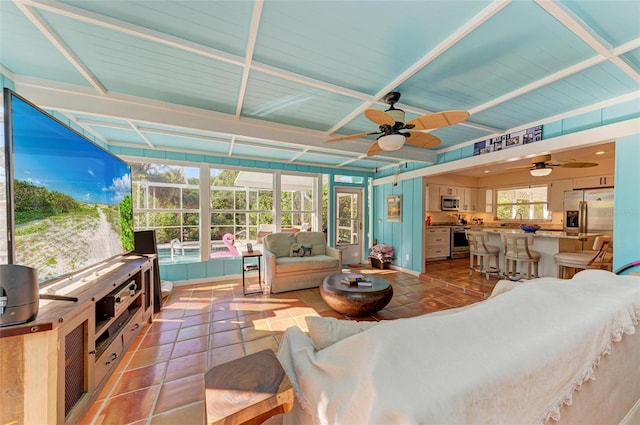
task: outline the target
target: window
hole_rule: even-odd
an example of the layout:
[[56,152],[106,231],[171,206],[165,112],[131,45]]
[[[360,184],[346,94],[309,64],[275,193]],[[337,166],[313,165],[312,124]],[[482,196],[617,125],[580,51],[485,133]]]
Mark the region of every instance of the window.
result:
[[334,175],[334,182],[339,183],[346,183],[357,184],[362,185],[364,182],[364,177],[358,176],[338,175]]
[[552,218],[547,208],[547,190],[546,186],[533,187],[502,189],[496,191],[496,214],[498,219],[503,220],[515,219],[530,220],[546,220]]
[[211,168],[210,173],[211,185],[211,241],[220,241],[226,233],[234,234],[236,239],[242,241],[256,241],[259,228],[272,227],[273,219],[273,173],[232,170],[228,169],[224,170]]
[[134,230],[155,229],[158,248],[159,262],[200,261],[199,232],[200,215],[199,208],[200,201],[199,182],[199,168],[173,165],[146,163],[131,163],[132,171],[132,179],[134,222]]
[[[318,194],[317,180],[321,176],[262,171],[227,169],[148,163],[131,163],[132,171],[134,230],[155,229],[160,263],[165,264],[203,261],[208,240],[212,257],[235,255],[223,238],[225,234],[234,234],[235,246],[239,251],[248,242],[255,244],[262,241],[260,236],[272,232],[278,216],[282,228],[294,227],[299,229],[318,230],[321,223],[318,201],[326,198],[326,193]],[[208,181],[209,193],[200,194],[201,182]],[[277,194],[273,182],[280,178],[280,190]]]
[[283,174],[281,175],[281,228],[294,227],[303,228],[306,230],[319,230],[317,229],[312,229],[313,218],[315,214],[314,193],[315,177]]

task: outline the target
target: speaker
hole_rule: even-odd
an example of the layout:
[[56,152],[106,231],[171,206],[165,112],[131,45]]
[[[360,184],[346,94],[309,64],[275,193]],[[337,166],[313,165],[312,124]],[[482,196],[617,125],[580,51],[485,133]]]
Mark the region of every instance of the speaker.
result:
[[141,231],[134,231],[134,246],[135,244],[134,252],[140,254],[157,254],[157,248],[155,232],[154,230],[145,230]]
[[37,273],[36,269],[30,267],[18,265],[0,265],[0,326],[5,326],[19,324],[35,320],[39,309],[39,290]]
[[[156,239],[155,230],[134,231],[134,246],[135,244],[134,252],[140,254],[158,254]],[[157,256],[154,260],[154,293],[153,291],[154,299],[154,314],[161,310],[162,301],[160,271]]]

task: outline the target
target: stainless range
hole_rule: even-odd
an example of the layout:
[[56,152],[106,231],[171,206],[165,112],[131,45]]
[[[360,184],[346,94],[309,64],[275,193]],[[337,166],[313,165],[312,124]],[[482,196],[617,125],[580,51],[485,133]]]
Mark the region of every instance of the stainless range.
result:
[[451,258],[453,259],[468,258],[469,256],[470,250],[467,238],[466,237],[465,230],[469,229],[469,226],[451,226]]

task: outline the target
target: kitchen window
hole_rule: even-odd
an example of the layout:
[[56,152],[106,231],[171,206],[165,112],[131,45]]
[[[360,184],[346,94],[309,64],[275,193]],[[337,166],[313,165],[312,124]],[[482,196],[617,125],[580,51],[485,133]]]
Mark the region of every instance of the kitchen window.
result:
[[496,215],[498,220],[512,220],[516,219],[529,220],[551,220],[551,214],[547,208],[547,186],[536,186],[534,187],[529,187],[502,189],[496,190]]

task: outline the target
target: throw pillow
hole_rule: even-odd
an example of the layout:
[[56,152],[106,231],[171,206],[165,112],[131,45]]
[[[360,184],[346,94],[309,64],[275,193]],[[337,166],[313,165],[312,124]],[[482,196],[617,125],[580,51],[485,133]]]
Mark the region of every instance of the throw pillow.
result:
[[289,254],[290,257],[303,257],[304,255],[303,245],[296,244],[295,243],[290,245],[290,249]]
[[343,339],[356,334],[377,325],[382,322],[354,321],[340,320],[330,317],[305,316],[305,320],[309,331],[309,336],[313,343],[316,350],[321,350]]
[[312,256],[313,254],[312,245],[302,245],[303,255],[301,256]]

